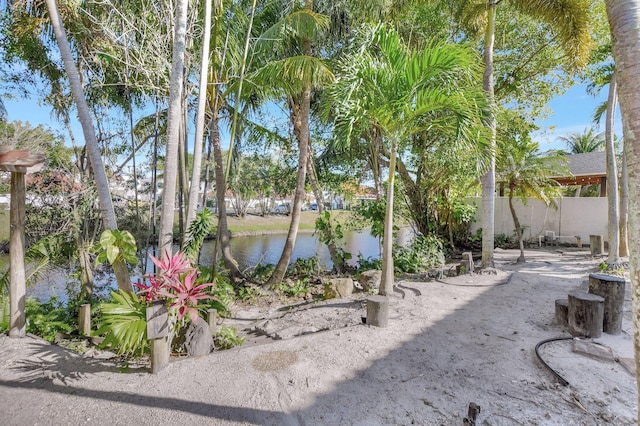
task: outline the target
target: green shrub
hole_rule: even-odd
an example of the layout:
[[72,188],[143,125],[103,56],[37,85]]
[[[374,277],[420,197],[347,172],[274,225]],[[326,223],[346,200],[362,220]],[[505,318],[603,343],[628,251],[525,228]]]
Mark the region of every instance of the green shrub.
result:
[[381,259],[377,259],[375,258],[369,257],[365,259],[362,254],[358,254],[358,261],[357,259],[358,267],[358,271],[365,271],[373,269],[382,270],[382,263]]
[[423,273],[429,270],[444,264],[444,254],[442,242],[436,236],[417,236],[408,247],[399,247],[394,253],[394,270],[398,273]]
[[302,258],[298,258],[294,263],[290,265],[287,271],[286,276],[291,277],[319,277],[324,270],[326,269],[325,265],[321,265],[317,256],[313,256],[306,259]]
[[101,304],[102,314],[100,321],[100,327],[95,334],[98,335],[105,335],[105,339],[101,345],[101,347],[116,351],[119,355],[135,356],[136,354],[141,355],[149,349],[146,331],[147,326],[146,317],[146,304],[136,295],[120,290],[117,292],[111,292],[112,298],[111,302]]
[[307,295],[310,291],[308,278],[301,278],[303,279],[292,280],[288,280],[279,284],[275,287],[276,291],[277,291],[288,297],[303,297]]
[[503,233],[495,235],[494,240],[494,247],[498,248],[505,249],[515,248],[516,245],[515,238],[509,236]]
[[221,317],[229,316],[230,312],[230,308],[234,301],[236,296],[234,286],[226,279],[219,280],[216,280],[216,285],[210,289],[209,294],[216,297],[216,299],[203,300],[199,306],[204,311],[211,309],[216,309]]
[[27,332],[37,335],[49,341],[53,341],[57,333],[70,333],[77,329],[77,317],[70,316],[69,312],[61,302],[55,296],[47,302],[43,303],[34,298],[26,298],[25,311],[27,320],[27,324],[26,328]]
[[245,337],[239,337],[237,334],[237,330],[233,327],[229,327],[221,325],[219,330],[214,339],[214,344],[217,349],[221,350],[230,349],[237,346],[241,346],[245,342]]
[[258,263],[251,271],[250,276],[254,282],[263,282],[267,280],[272,274],[275,268],[274,264],[266,264]]

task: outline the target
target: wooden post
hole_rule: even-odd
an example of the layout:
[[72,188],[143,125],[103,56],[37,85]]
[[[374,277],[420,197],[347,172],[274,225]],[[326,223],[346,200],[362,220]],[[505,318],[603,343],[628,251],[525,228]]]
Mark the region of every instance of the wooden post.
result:
[[211,331],[211,335],[214,336],[217,334],[217,310],[215,309],[209,309],[207,312],[207,321]]
[[555,302],[555,319],[558,324],[567,327],[568,325],[568,299],[556,299]]
[[472,252],[465,252],[462,254],[462,258],[463,262],[466,261],[468,262],[468,267],[466,271],[466,273],[470,274],[474,272],[474,265],[473,256]]
[[609,334],[616,335],[621,333],[622,329],[623,308],[625,292],[625,279],[621,277],[603,274],[594,273],[589,275],[589,293],[595,294],[604,298],[604,310],[603,331]]
[[163,301],[157,301],[146,308],[147,328],[147,337],[150,343],[151,353],[151,372],[155,374],[160,371],[169,364],[170,354],[170,350],[168,340],[168,309]]
[[590,245],[591,255],[593,256],[602,255],[604,252],[604,243],[603,236],[601,235],[590,235]]
[[367,312],[367,324],[383,328],[388,326],[389,301],[388,297],[380,295],[374,295],[367,298],[366,306]]
[[79,307],[78,322],[78,326],[80,335],[87,336],[91,336],[91,310],[90,312],[91,304],[84,304]]
[[578,291],[573,291],[568,294],[568,330],[571,335],[579,337],[580,336],[592,338],[596,338],[602,335],[604,312],[604,298],[596,295]]
[[151,372],[154,374],[159,372],[163,369],[169,364],[170,356],[170,352],[169,348],[168,337],[161,337],[163,338],[153,339],[150,340],[151,362]]
[[24,261],[24,230],[25,212],[26,174],[19,172],[11,172],[10,227],[10,323],[9,336],[16,338],[24,337],[26,333],[25,299],[26,295],[26,285]]
[[32,173],[41,170],[45,158],[42,154],[31,154],[26,150],[14,150],[0,153],[0,170],[11,172],[10,230],[10,284],[9,288],[10,296],[10,313],[9,336],[19,338],[26,336],[25,296],[26,298],[26,280],[24,262],[24,233],[26,186],[26,173]]
[[469,274],[470,265],[468,261],[463,259],[460,263],[460,264],[456,266],[456,275]]

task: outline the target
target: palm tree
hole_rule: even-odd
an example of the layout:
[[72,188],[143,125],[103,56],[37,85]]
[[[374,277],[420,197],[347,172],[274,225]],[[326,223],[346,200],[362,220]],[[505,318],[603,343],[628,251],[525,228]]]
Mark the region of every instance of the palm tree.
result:
[[568,149],[571,154],[589,153],[603,150],[605,146],[604,132],[596,133],[593,128],[586,128],[581,132],[576,132],[570,133],[565,136],[558,137],[557,140],[566,144]]
[[167,137],[161,214],[158,247],[162,257],[167,252],[172,253],[174,219],[175,215],[175,202],[178,165],[178,151],[180,135],[180,124],[183,113],[181,105],[184,82],[184,59],[186,47],[186,36],[188,0],[178,0],[175,9],[175,31],[173,45],[171,76],[169,91],[169,101],[166,136]]
[[[202,159],[203,143],[205,123],[205,111],[207,96],[207,91],[211,29],[212,0],[205,0],[204,30],[203,31],[201,60],[199,94],[198,95],[198,106],[196,120],[196,131],[194,143],[193,166],[189,190],[188,203],[186,218],[186,229],[189,229],[191,222],[195,219],[199,195],[201,169],[202,165]],[[216,7],[221,8],[220,2],[217,2]]]
[[[484,36],[483,59],[485,70],[483,80],[483,86],[489,103],[495,112],[496,108],[494,91],[493,56],[496,22],[496,14],[498,5],[508,5],[525,14],[550,24],[557,33],[557,37],[566,50],[568,57],[574,58],[575,65],[579,66],[586,63],[591,43],[591,37],[589,31],[589,0],[503,0],[487,0],[461,1],[455,0],[459,5],[459,12],[465,22],[473,22],[475,27],[481,20]],[[493,266],[494,232],[495,187],[495,155],[493,151],[496,145],[496,133],[497,123],[495,113],[488,126],[491,134],[490,143],[491,152],[487,170],[482,179],[482,266],[487,267]]]
[[[58,9],[56,0],[45,0],[54,32],[64,64],[78,112],[78,116],[83,130],[88,154],[90,160],[98,194],[103,221],[106,229],[114,230],[118,228],[106,173],[102,159],[93,124],[78,71],[74,62],[71,50]],[[119,288],[133,294],[133,288],[127,267],[120,255],[112,265]]]
[[394,203],[394,182],[399,146],[413,136],[453,127],[460,139],[469,139],[481,113],[479,106],[483,105],[484,97],[479,90],[475,98],[462,88],[466,82],[469,88],[473,86],[474,66],[477,61],[473,52],[460,45],[435,44],[421,51],[414,52],[405,48],[400,41],[396,32],[383,24],[367,31],[362,40],[358,39],[356,53],[346,57],[341,61],[339,78],[336,84],[328,90],[328,104],[332,106],[337,136],[345,145],[349,145],[354,137],[362,136],[364,128],[374,128],[386,145],[384,149],[389,162],[383,242],[382,279],[380,294],[384,295],[391,294],[394,281],[392,242]]
[[609,85],[609,91],[607,103],[605,135],[606,149],[607,190],[608,208],[608,258],[606,263],[610,269],[617,269],[620,265],[619,249],[620,245],[620,224],[618,182],[618,171],[616,161],[616,153],[614,141],[614,120],[617,101],[617,88],[615,72],[613,72]]
[[[640,2],[636,0],[605,0],[608,18],[612,34],[614,59],[617,65],[616,72],[625,146],[625,155],[628,160],[629,176],[640,176],[640,163],[638,159],[640,155],[640,34],[637,30],[640,26]],[[638,330],[640,326],[640,299],[639,295],[640,261],[640,238],[638,238],[640,227],[640,182],[632,177],[629,181],[629,197],[631,201],[629,205],[630,256],[634,329]],[[634,332],[634,342],[637,382],[640,387],[640,334]]]
[[258,47],[263,52],[271,51],[276,57],[254,72],[250,78],[254,85],[254,90],[264,98],[285,98],[289,109],[289,117],[298,146],[298,161],[296,177],[296,187],[291,215],[291,221],[281,256],[272,275],[265,285],[268,289],[275,284],[281,282],[291,259],[297,235],[305,192],[306,171],[309,158],[309,121],[311,110],[311,98],[312,90],[322,87],[333,81],[333,75],[324,62],[312,55],[312,42],[317,36],[319,32],[327,28],[329,23],[327,17],[313,11],[313,1],[305,0],[304,5],[299,10],[293,4],[293,10],[285,9],[286,15],[263,33],[258,41]]
[[509,190],[509,205],[514,223],[520,251],[517,263],[525,262],[522,226],[518,218],[513,202],[514,197],[519,197],[525,205],[529,198],[534,198],[544,202],[547,206],[551,205],[555,206],[554,197],[561,195],[561,188],[557,181],[553,180],[551,176],[564,176],[568,172],[565,158],[559,151],[553,151],[543,154],[539,153],[539,144],[528,139],[508,141],[499,151],[500,153],[497,160],[497,180],[505,185]]

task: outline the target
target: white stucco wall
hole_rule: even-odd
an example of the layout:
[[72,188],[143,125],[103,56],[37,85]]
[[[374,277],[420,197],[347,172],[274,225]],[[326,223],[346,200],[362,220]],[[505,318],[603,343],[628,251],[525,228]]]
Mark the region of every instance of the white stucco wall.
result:
[[[538,241],[538,236],[544,236],[546,231],[554,231],[555,235],[561,237],[560,242],[575,244],[578,234],[582,239],[583,244],[589,245],[589,235],[602,235],[605,241],[607,240],[607,197],[569,197],[556,200],[557,208],[547,207],[542,202],[531,199],[524,205],[518,200],[514,200],[516,211],[521,224],[524,228],[524,240]],[[515,229],[509,206],[507,197],[496,197],[495,210],[495,234],[515,235]],[[474,198],[467,201],[477,205],[476,221],[472,226],[473,233],[481,227],[482,219],[481,198]]]

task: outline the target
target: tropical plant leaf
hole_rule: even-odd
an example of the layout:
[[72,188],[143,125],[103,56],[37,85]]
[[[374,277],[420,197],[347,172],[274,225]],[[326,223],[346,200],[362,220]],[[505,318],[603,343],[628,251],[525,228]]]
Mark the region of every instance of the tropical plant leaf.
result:
[[213,232],[215,228],[215,215],[209,210],[205,208],[200,212],[197,213],[195,218],[190,225],[188,231],[188,236],[183,245],[182,250],[186,257],[192,261],[196,259],[197,255],[201,248],[205,238]]
[[116,350],[118,354],[131,356],[137,353],[141,354],[147,350],[148,346],[146,330],[146,304],[142,303],[136,295],[121,290],[111,293],[112,302],[101,304],[102,315],[100,328],[96,331],[96,335],[104,335],[104,340],[100,347]]

